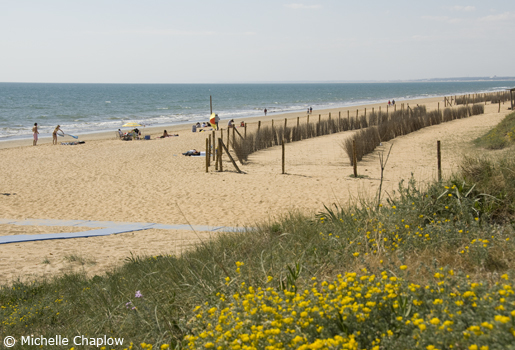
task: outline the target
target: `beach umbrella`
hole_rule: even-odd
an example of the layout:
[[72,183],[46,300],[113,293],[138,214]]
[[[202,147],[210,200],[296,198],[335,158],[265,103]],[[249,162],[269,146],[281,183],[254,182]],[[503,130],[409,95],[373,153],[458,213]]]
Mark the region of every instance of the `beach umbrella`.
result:
[[121,126],[124,127],[136,127],[143,126],[138,123],[134,122],[129,122]]
[[214,113],[212,113],[210,117],[210,123],[212,127],[216,130],[216,114]]

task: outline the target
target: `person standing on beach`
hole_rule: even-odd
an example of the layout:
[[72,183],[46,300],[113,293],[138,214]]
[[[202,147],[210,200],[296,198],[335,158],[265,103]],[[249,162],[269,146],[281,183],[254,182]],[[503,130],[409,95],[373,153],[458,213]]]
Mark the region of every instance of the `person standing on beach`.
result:
[[53,145],[56,145],[57,143],[57,132],[60,131],[64,133],[60,128],[60,125],[56,125],[58,126],[54,129],[52,136],[53,136]]
[[217,113],[215,116],[216,131],[217,130],[220,128],[218,126],[220,119]]
[[309,113],[312,114],[312,107],[309,108]]
[[39,133],[37,123],[34,123],[34,125],[32,129],[33,135],[33,146],[37,146],[38,136]]
[[267,114],[267,110],[265,107],[264,112],[265,117]]

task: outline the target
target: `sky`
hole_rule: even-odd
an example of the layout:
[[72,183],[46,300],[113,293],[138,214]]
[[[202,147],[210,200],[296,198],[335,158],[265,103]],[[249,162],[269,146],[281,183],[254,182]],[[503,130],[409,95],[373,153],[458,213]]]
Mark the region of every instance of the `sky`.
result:
[[65,0],[0,0],[0,82],[111,83],[197,83],[379,81],[488,76],[515,76],[515,0],[468,1],[436,0],[429,1],[265,0],[182,0]]

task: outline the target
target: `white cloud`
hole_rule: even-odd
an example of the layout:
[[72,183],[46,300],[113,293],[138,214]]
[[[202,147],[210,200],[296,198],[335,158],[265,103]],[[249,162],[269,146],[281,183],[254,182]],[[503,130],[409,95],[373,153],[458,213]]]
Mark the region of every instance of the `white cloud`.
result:
[[459,11],[468,12],[475,11],[475,6],[454,6],[449,8],[452,10],[457,11]]
[[511,20],[515,19],[515,13],[507,12],[503,12],[505,13],[495,15],[491,15],[484,17],[480,18],[481,21],[502,21]]
[[283,6],[293,9],[317,9],[322,7],[319,5],[313,5],[295,4],[288,4]]
[[462,21],[462,19],[449,17],[447,16],[422,16],[423,19],[433,21],[449,23],[453,24],[454,23],[458,23]]

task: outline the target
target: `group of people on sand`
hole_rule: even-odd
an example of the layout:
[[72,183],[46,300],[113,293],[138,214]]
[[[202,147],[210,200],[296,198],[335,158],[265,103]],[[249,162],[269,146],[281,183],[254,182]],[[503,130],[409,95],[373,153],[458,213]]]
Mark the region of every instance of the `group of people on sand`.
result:
[[393,105],[395,105],[395,100],[390,101],[390,99],[388,102],[388,106]]
[[[33,146],[36,146],[39,138],[39,133],[38,124],[36,123],[34,123],[34,125],[32,129],[33,135]],[[59,131],[63,134],[60,136],[64,136],[64,133],[61,128],[60,130],[60,125],[57,125],[52,134],[53,140],[53,145],[56,145],[57,143],[57,134]]]

